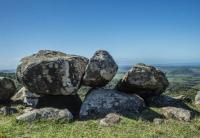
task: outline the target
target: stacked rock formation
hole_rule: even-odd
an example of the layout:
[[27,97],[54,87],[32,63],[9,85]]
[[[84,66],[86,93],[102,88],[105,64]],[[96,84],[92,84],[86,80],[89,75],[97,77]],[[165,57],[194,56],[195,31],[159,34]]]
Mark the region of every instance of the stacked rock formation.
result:
[[[72,116],[81,118],[82,119],[86,119],[102,117],[110,113],[117,113],[123,115],[130,115],[137,114],[144,109],[145,105],[144,99],[151,97],[158,96],[163,93],[169,84],[164,73],[154,67],[143,64],[138,64],[129,71],[126,74],[118,83],[115,90],[102,88],[110,82],[116,74],[118,70],[118,66],[112,57],[107,51],[103,50],[96,51],[92,58],[88,59],[84,57],[75,55],[71,55],[56,51],[42,50],[37,53],[22,59],[21,63],[18,67],[16,73],[17,79],[24,87],[11,99],[14,101],[20,101],[28,105],[38,109],[27,113],[17,118],[20,120],[26,120],[26,118],[30,118],[34,120],[31,116],[37,114],[41,115],[38,119],[44,119],[43,115],[48,109],[49,118],[60,118],[64,117],[66,119],[71,120]],[[92,88],[88,93],[83,102],[82,102],[77,93],[81,85],[85,85]],[[66,115],[60,117],[60,113],[62,113],[66,110]],[[11,98],[13,93],[6,97]]]

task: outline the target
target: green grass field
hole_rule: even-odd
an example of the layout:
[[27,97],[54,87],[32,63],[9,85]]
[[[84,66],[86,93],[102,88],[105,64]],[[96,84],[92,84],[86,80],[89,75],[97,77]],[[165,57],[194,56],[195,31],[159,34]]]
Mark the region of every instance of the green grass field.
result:
[[[95,120],[81,121],[76,120],[70,123],[64,123],[52,121],[40,121],[31,123],[27,123],[17,122],[15,118],[18,114],[10,116],[6,116],[0,115],[0,137],[9,137],[13,138],[17,137],[22,138],[27,138],[31,137],[36,138],[52,138],[50,137],[59,138],[121,138],[138,138],[142,137],[151,138],[178,138],[176,137],[185,138],[200,138],[200,117],[196,117],[190,122],[184,122],[178,121],[171,119],[160,125],[157,125],[152,122],[152,119],[156,117],[160,114],[160,108],[150,108],[143,111],[138,117],[134,119],[123,117],[120,123],[111,127],[101,127],[99,124],[99,120]],[[183,69],[177,68],[172,68],[168,67],[163,69],[167,74],[170,81],[170,86],[165,94],[170,96],[185,95],[190,96],[194,101],[194,96],[200,87],[200,68],[193,68],[187,72],[188,71]],[[119,73],[111,83],[106,87],[112,88],[124,73]],[[186,103],[192,108],[196,110],[200,111],[200,107],[196,106],[192,103]],[[85,91],[88,89],[84,88],[79,92],[83,98]],[[177,73],[177,75],[173,73]],[[190,71],[193,70],[193,72]]]

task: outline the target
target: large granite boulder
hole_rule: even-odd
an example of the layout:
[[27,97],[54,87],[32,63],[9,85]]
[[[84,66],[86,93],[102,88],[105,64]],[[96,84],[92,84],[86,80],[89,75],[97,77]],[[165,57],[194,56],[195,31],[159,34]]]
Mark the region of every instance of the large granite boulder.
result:
[[16,87],[14,81],[8,78],[2,77],[0,77],[0,101],[6,101],[10,99],[15,93],[16,91]]
[[116,74],[118,69],[118,67],[111,55],[106,51],[102,50],[98,50],[100,51],[96,51],[96,52],[90,60],[86,68],[85,74],[83,78],[83,83],[88,86],[95,87],[99,87],[104,86],[113,79],[113,78]]
[[94,89],[88,94],[83,103],[81,107],[80,114],[80,119],[89,119],[103,117],[108,114],[111,113],[118,113],[122,115],[128,116],[139,113],[145,106],[144,100],[138,96],[134,94],[132,95],[125,94],[124,92],[120,92],[115,90],[103,89]]
[[164,92],[168,86],[169,84],[169,83],[164,73],[158,69],[152,66],[150,66],[143,64],[136,64],[132,69],[128,71],[125,75],[119,82],[116,87],[117,90],[123,91],[127,93],[135,93],[139,95],[144,98],[150,97],[157,96]]
[[25,113],[21,115],[16,118],[18,120],[16,121],[21,121],[30,122],[40,120],[53,120],[57,121],[68,122],[72,120],[73,119],[73,115],[71,113],[68,109],[62,109],[62,110],[54,108],[42,108],[40,109],[34,109]]
[[85,71],[86,66],[88,62],[88,59],[80,56],[72,55],[68,55],[61,52],[46,50],[41,50],[36,54],[26,57],[21,60],[22,63],[18,66],[16,74],[18,81],[22,83],[27,89],[34,93],[40,94],[57,95],[70,95],[76,92],[80,86],[81,80]]

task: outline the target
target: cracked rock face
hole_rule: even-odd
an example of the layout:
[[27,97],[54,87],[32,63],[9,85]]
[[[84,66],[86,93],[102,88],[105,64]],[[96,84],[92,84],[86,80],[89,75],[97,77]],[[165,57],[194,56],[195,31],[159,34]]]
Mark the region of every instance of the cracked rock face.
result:
[[115,90],[103,89],[95,89],[91,91],[84,101],[81,107],[80,114],[80,118],[83,119],[90,119],[99,117],[103,117],[108,114],[111,113],[118,113],[122,115],[128,115],[138,113],[145,107],[145,104],[143,99],[136,95],[129,95]]
[[72,55],[68,55],[61,52],[47,50],[43,50],[41,51],[40,51],[36,54],[26,57],[21,60],[22,63],[18,66],[16,74],[18,81],[24,85],[27,89],[34,93],[40,94],[57,95],[70,95],[76,93],[80,85],[81,80],[83,76],[86,66],[88,62],[88,59],[80,56]]
[[8,100],[14,95],[16,91],[16,87],[14,81],[8,78],[2,77],[0,77],[0,100],[4,101]]
[[144,98],[147,98],[160,95],[162,93],[165,91],[169,84],[169,83],[164,73],[158,69],[154,68],[156,67],[146,65],[144,64],[136,64],[132,69],[128,71],[124,77],[120,80],[116,87],[117,90],[123,91],[127,93],[135,93],[139,95]]
[[100,51],[96,51],[92,58],[90,59],[89,63],[86,68],[85,74],[83,79],[83,83],[88,86],[95,87],[100,87],[104,86],[113,79],[113,78],[116,74],[118,69],[118,67],[111,55],[106,51],[102,50],[98,50]]

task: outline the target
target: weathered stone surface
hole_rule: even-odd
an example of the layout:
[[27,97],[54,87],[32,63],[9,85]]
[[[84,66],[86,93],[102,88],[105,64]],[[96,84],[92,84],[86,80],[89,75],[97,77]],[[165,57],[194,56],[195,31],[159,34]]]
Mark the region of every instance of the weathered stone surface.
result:
[[39,95],[31,92],[24,87],[20,89],[18,93],[14,94],[16,95],[12,97],[12,99],[15,103],[16,102],[24,103],[25,105],[37,108],[52,107],[56,108],[63,109],[67,108],[75,117],[78,117],[80,109],[82,102],[79,96],[77,95]]
[[121,119],[120,116],[114,113],[111,113],[107,115],[106,114],[105,118],[101,119],[99,123],[100,123],[101,126],[105,127],[109,127],[114,125],[120,122]]
[[120,80],[116,87],[118,90],[123,91],[129,93],[135,93],[139,95],[144,98],[148,97],[157,96],[164,92],[168,86],[169,84],[167,79],[164,73],[158,69],[154,68],[156,67],[146,65],[144,64],[136,64],[132,69],[128,71],[124,77]]
[[16,91],[16,87],[14,81],[8,78],[2,77],[0,77],[0,101],[4,101],[8,100],[14,95]]
[[162,110],[162,114],[168,119],[172,118],[175,119],[179,120],[180,121],[190,121],[192,117],[192,112],[188,110],[182,108],[170,107],[163,107]]
[[5,106],[0,109],[0,114],[7,115],[11,115],[15,113],[18,113],[18,110],[15,108]]
[[154,118],[153,120],[154,124],[159,125],[163,123],[164,123],[165,120],[160,118]]
[[28,89],[27,89],[24,87],[23,87],[11,98],[13,102],[18,103],[16,102],[23,103],[29,106],[36,107],[38,104],[39,98],[43,96],[30,92]]
[[73,116],[68,109],[64,109],[62,110],[54,108],[43,108],[39,109],[35,109],[25,113],[21,115],[16,118],[19,121],[23,121],[30,122],[38,120],[49,120],[62,121],[66,121],[68,122],[72,120],[73,118]]
[[16,74],[18,81],[22,83],[27,89],[34,93],[40,94],[57,95],[70,95],[76,92],[80,86],[81,80],[85,71],[86,66],[89,60],[85,58],[80,56],[72,55],[68,55],[60,52],[47,50],[43,50],[41,51],[40,51],[36,54],[26,57],[21,60],[22,63],[18,66]]
[[111,55],[106,51],[102,50],[98,50],[100,51],[96,51],[96,52],[90,60],[86,68],[85,74],[83,79],[83,83],[88,86],[95,87],[99,87],[104,86],[113,79],[113,78],[116,74],[118,69],[118,67]]
[[195,103],[196,105],[200,105],[200,91],[196,93],[198,94],[195,96]]
[[109,113],[119,113],[119,114],[127,116],[127,115],[139,113],[145,106],[143,99],[136,95],[129,95],[115,90],[103,89],[95,89],[91,91],[85,99],[81,107],[80,114],[80,118],[83,119],[89,119],[94,118],[103,117]]

